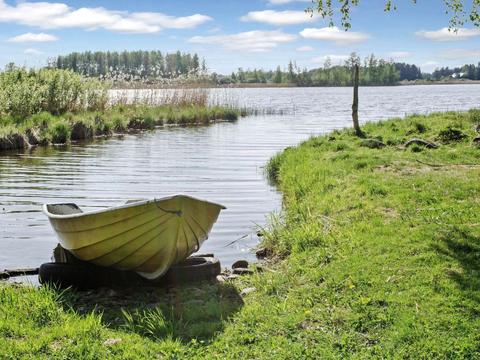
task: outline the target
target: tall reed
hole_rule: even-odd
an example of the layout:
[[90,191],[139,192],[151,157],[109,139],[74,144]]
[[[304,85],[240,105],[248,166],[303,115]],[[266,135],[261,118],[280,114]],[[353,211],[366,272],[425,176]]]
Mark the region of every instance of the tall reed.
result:
[[203,88],[189,88],[185,89],[138,89],[110,90],[110,100],[109,105],[114,106],[119,104],[124,105],[166,106],[164,105],[182,107],[189,106],[206,107],[210,105],[209,102],[210,93],[209,89]]
[[12,68],[0,74],[0,116],[10,116],[23,119],[35,114],[45,111],[54,115],[58,115],[69,112],[78,112],[86,110],[99,111],[104,110],[108,103],[108,90],[100,81],[85,78],[71,71],[47,69],[35,70],[28,70],[24,68]]

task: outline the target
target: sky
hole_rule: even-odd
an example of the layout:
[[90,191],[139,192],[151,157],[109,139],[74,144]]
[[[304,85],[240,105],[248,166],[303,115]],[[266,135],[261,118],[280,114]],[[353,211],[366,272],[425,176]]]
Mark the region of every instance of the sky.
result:
[[210,71],[227,74],[240,67],[246,69],[261,68],[268,70],[280,65],[284,68],[291,59],[300,67],[309,69],[322,66],[327,56],[335,63],[341,63],[353,50],[363,57],[372,53],[381,58],[416,64],[426,73],[440,66],[453,66],[480,62],[480,29],[467,24],[456,33],[447,31],[449,18],[441,0],[421,0],[414,6],[408,0],[397,1],[398,9],[389,13],[383,11],[384,0],[361,1],[360,6],[352,10],[352,27],[347,33],[339,27],[329,27],[328,21],[318,16],[310,16],[303,11],[312,3],[308,0],[114,0],[94,1],[77,0],[58,2],[0,0],[0,67],[12,61],[19,65],[39,67],[45,65],[49,58],[76,51],[160,50],[164,52],[191,52],[205,58]]

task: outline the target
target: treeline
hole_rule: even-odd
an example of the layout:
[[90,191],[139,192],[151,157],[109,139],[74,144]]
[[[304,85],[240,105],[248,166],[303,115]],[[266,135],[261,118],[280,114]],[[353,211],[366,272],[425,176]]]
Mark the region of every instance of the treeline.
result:
[[49,61],[49,67],[58,69],[71,70],[79,74],[89,77],[95,77],[103,79],[109,79],[121,81],[144,80],[152,80],[164,78],[173,79],[181,76],[196,75],[207,71],[204,59],[201,61],[197,54],[182,53],[179,51],[169,54],[164,54],[160,51],[146,51],[100,52],[102,51],[95,52],[88,51],[84,52],[76,52],[58,57]]
[[301,69],[295,63],[291,61],[284,70],[279,65],[275,71],[265,71],[260,69],[246,70],[240,68],[229,76],[219,77],[218,81],[222,84],[249,83],[258,83],[289,84],[300,86],[347,86],[351,85],[352,79],[352,65],[357,64],[361,65],[360,80],[361,85],[393,85],[406,78],[415,78],[415,76],[421,76],[421,70],[414,65],[398,64],[381,59],[376,59],[374,54],[362,60],[353,52],[348,59],[341,65],[332,65],[331,59],[327,57],[322,68],[314,69],[313,70]]
[[352,66],[357,63],[361,67],[360,76],[360,84],[364,86],[376,86],[395,85],[402,81],[415,81],[419,80],[432,81],[450,79],[461,79],[480,80],[480,63],[476,66],[472,64],[454,68],[443,67],[435,70],[432,74],[422,73],[421,68],[413,64],[401,63],[376,58],[373,54],[362,59],[357,54],[353,53],[341,64],[333,65],[332,60],[327,57],[322,67],[310,70],[298,67],[296,63],[292,61],[285,67],[278,66],[275,70],[247,69],[240,68],[229,75],[222,75],[215,73],[209,73],[205,61],[200,59],[198,55],[180,52],[164,54],[160,51],[149,51],[95,52],[87,51],[85,52],[76,52],[50,60],[48,67],[58,69],[71,70],[82,75],[122,83],[134,82],[145,83],[158,83],[173,84],[181,82],[186,84],[193,83],[205,83],[213,85],[256,84],[268,84],[302,86],[350,86],[352,81]]
[[444,67],[437,69],[430,75],[433,80],[439,80],[447,78],[454,78],[476,80],[480,80],[480,61],[476,66],[473,64],[467,64],[460,67],[456,67],[452,69],[448,67]]
[[329,58],[326,59],[323,68],[315,69],[310,72],[312,76],[312,81],[314,86],[349,86],[352,82],[352,67],[356,64],[360,65],[360,85],[368,86],[381,85],[396,85],[400,79],[400,72],[397,68],[395,63],[382,59],[377,59],[373,54],[363,60],[353,52],[343,65],[332,66]]
[[420,68],[413,64],[401,63],[395,63],[395,67],[396,69],[399,73],[399,79],[400,81],[405,80],[412,81],[416,80],[423,79],[424,75],[422,73]]

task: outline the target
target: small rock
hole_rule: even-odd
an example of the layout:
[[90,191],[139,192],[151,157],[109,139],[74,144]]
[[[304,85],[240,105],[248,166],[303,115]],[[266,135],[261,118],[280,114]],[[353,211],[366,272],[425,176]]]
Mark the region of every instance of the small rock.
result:
[[220,275],[227,276],[231,274],[231,270],[226,268],[222,270],[220,274]]
[[244,260],[238,260],[232,264],[232,269],[241,268],[248,268],[249,264],[248,261]]
[[228,278],[222,275],[218,275],[216,278],[216,279],[219,283],[223,283],[226,282],[227,279]]
[[386,145],[381,141],[380,140],[371,138],[372,139],[366,139],[362,141],[360,145],[363,147],[366,147],[372,149],[377,149],[384,148]]
[[240,292],[240,296],[244,297],[245,296],[251,293],[256,291],[256,288],[254,287],[249,288],[244,289]]
[[111,338],[109,339],[108,339],[102,343],[106,346],[110,346],[109,347],[119,343],[122,342],[122,339],[118,338]]
[[110,288],[107,292],[107,296],[112,297],[117,296],[118,294],[115,290],[111,289]]
[[261,248],[256,251],[256,257],[259,258],[264,258],[268,256],[269,252],[266,248]]
[[407,147],[413,144],[425,146],[427,148],[433,149],[438,148],[438,145],[432,142],[421,139],[415,138],[410,140],[405,143],[405,147]]
[[237,268],[233,269],[233,274],[238,275],[250,275],[254,273],[253,270],[245,268]]

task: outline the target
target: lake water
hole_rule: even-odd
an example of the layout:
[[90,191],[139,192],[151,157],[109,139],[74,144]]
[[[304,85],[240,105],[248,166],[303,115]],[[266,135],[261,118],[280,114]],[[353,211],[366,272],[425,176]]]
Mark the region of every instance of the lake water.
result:
[[[0,268],[33,267],[49,260],[56,240],[47,218],[41,212],[42,203],[74,202],[87,211],[121,204],[130,199],[162,197],[178,193],[188,194],[224,204],[228,209],[221,213],[209,239],[201,247],[201,252],[214,252],[225,267],[240,258],[253,259],[250,249],[258,243],[255,227],[265,225],[268,214],[281,209],[281,195],[265,181],[263,167],[271,156],[286,147],[297,144],[311,136],[350,125],[352,89],[348,88],[282,88],[278,89],[221,89],[212,91],[212,98],[217,102],[236,100],[240,106],[274,111],[283,115],[250,116],[233,123],[220,123],[205,127],[159,129],[154,132],[99,141],[85,145],[44,149],[40,148],[32,151],[0,155]],[[363,122],[372,121],[409,114],[448,110],[463,110],[480,106],[480,85],[446,85],[442,86],[374,87],[360,88],[360,117]]]

